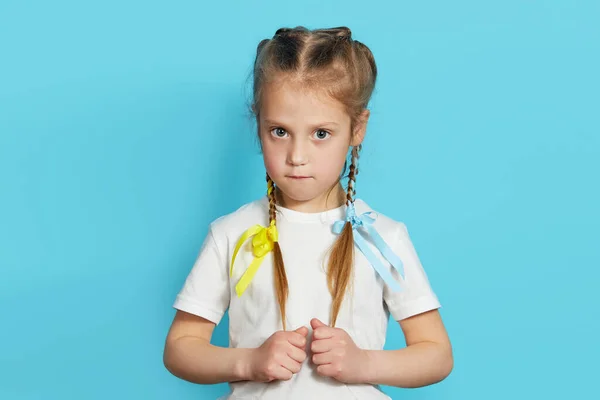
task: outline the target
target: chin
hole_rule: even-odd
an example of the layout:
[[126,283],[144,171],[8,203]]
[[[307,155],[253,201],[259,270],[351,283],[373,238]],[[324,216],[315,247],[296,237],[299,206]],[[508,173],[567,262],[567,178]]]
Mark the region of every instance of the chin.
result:
[[291,190],[285,190],[285,188],[281,188],[281,189],[285,196],[286,197],[295,202],[305,202],[310,201],[318,197],[318,194],[305,191]]

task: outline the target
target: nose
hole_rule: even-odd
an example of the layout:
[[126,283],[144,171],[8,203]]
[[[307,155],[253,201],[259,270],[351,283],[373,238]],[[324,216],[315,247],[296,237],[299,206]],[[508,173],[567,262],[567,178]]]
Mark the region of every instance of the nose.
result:
[[299,138],[294,138],[292,141],[291,146],[288,152],[287,159],[288,164],[294,166],[298,166],[305,165],[308,161],[308,155],[307,149],[304,143]]

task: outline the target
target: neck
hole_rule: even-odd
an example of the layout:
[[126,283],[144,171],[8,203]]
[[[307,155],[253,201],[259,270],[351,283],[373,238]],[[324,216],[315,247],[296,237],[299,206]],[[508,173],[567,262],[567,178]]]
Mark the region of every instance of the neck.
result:
[[322,212],[337,208],[346,203],[346,193],[340,183],[336,183],[331,189],[317,197],[309,200],[300,201],[292,199],[287,196],[280,190],[276,187],[275,194],[277,203],[286,208],[300,212],[313,213]]

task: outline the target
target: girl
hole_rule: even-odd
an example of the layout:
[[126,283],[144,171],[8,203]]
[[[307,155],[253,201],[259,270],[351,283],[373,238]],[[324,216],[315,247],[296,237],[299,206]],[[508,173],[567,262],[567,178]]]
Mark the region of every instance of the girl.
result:
[[[253,106],[267,177],[267,195],[213,222],[198,257],[174,305],[177,312],[165,343],[164,360],[166,368],[181,379],[203,384],[230,382],[230,399],[389,399],[378,386],[417,387],[437,383],[449,374],[454,363],[450,343],[437,309],[441,306],[428,281],[404,224],[372,211],[366,202],[354,197],[359,154],[370,112],[366,108],[375,85],[377,70],[371,51],[363,44],[352,39],[348,27],[312,31],[299,27],[278,30],[273,38],[259,43],[254,67]],[[400,323],[408,347],[397,350],[383,350],[389,314]],[[210,345],[212,332],[228,308],[230,319],[230,349]],[[350,154],[347,190],[340,184]]]

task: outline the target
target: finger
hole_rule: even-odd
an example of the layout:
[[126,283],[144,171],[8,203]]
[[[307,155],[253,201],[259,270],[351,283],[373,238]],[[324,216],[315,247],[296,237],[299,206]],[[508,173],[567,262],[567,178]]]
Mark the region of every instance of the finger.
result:
[[313,338],[317,340],[327,339],[330,338],[334,337],[335,333],[335,328],[332,328],[327,326],[323,326],[315,329],[313,333]]
[[306,338],[302,335],[301,334],[294,331],[295,332],[289,332],[289,335],[287,335],[287,339],[289,343],[296,347],[304,349],[306,345]]
[[333,349],[334,345],[333,341],[329,339],[323,339],[321,340],[316,340],[311,343],[311,351],[314,353],[322,353],[330,351]]
[[337,367],[333,364],[325,364],[323,365],[319,365],[316,370],[319,375],[329,377],[337,377],[340,372]]
[[325,352],[327,353],[323,353],[313,354],[312,359],[313,363],[317,365],[330,364],[333,360],[333,354],[330,352]]
[[314,329],[318,329],[316,328],[327,326],[327,325],[323,323],[323,322],[316,318],[314,318],[310,321],[311,327]]
[[293,346],[289,346],[289,348],[287,352],[287,355],[294,360],[301,363],[306,359],[306,353],[303,349]]
[[308,334],[309,330],[306,326],[302,326],[302,327],[297,328],[294,332],[298,333],[303,336],[306,337]]
[[301,367],[301,363],[289,357],[285,357],[280,365],[284,368],[294,374],[299,372]]
[[291,379],[294,373],[284,366],[280,365],[279,365],[275,367],[274,368],[270,375],[273,379],[274,380],[282,380],[286,381]]

